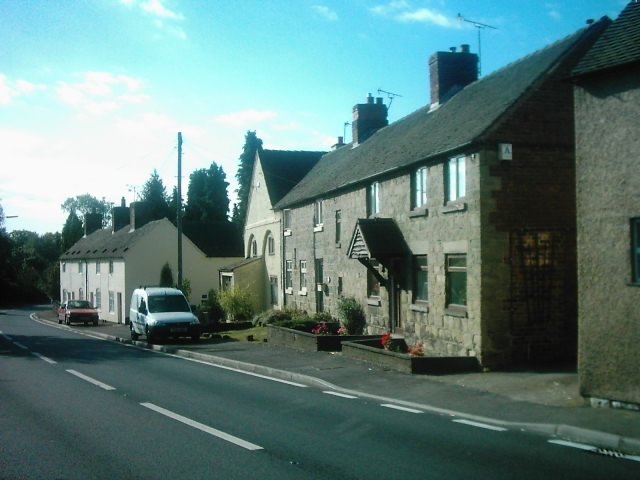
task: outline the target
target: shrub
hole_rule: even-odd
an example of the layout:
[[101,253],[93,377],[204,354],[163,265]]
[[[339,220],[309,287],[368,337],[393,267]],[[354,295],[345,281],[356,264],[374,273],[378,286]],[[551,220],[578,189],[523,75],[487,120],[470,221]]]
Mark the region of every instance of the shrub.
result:
[[220,304],[218,292],[213,289],[210,289],[207,295],[207,299],[203,301],[200,307],[200,311],[206,312],[206,318],[209,323],[216,323],[225,318],[225,312]]
[[366,325],[366,317],[362,306],[352,297],[341,297],[338,302],[338,312],[343,325],[350,335],[361,335]]
[[257,315],[253,318],[252,322],[254,326],[264,326],[270,324],[275,324],[282,321],[287,321],[291,319],[291,315],[287,312],[282,310],[267,310]]
[[244,321],[252,318],[253,314],[253,306],[251,300],[251,295],[246,290],[234,288],[221,292],[218,297],[220,305],[226,314],[227,319],[231,321]]
[[168,262],[166,262],[161,269],[159,286],[164,287],[174,287],[174,282],[173,273],[171,268]]

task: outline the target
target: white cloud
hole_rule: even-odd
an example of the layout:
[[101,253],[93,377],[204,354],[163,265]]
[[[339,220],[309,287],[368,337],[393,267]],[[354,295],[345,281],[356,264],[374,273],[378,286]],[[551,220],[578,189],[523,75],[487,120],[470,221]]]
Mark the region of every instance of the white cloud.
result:
[[328,7],[324,5],[313,5],[312,8],[315,12],[326,19],[330,21],[338,21],[338,16],[336,12]]
[[216,116],[214,120],[216,123],[234,127],[248,127],[255,128],[255,124],[263,123],[276,118],[277,114],[275,112],[263,110],[248,109],[243,111],[227,113]]
[[186,32],[181,28],[176,26],[176,22],[181,22],[185,20],[185,16],[181,13],[171,9],[165,5],[166,0],[120,0],[121,3],[131,8],[136,7],[145,14],[153,18],[153,24],[160,30],[167,32],[172,35],[183,40],[187,38]]
[[433,9],[425,8],[413,8],[408,1],[399,0],[375,6],[369,10],[376,15],[390,18],[401,23],[418,23],[431,24],[447,28],[459,28],[460,26],[458,21],[443,14]]
[[22,79],[15,80],[11,80],[5,75],[0,73],[0,105],[9,105],[14,98],[31,94],[39,90],[44,90],[47,88],[43,85],[35,84]]
[[562,15],[559,10],[559,6],[556,4],[548,3],[544,5],[547,10],[547,13],[550,18],[557,21],[562,20]]
[[139,104],[149,99],[148,95],[140,92],[143,82],[139,79],[124,75],[118,75],[108,72],[94,72],[84,72],[82,81],[74,83],[58,82],[56,88],[56,94],[59,100],[83,113],[95,115],[102,115],[118,109],[127,104]]
[[167,19],[176,20],[183,20],[184,16],[171,10],[164,5],[161,0],[147,0],[140,3],[140,8],[145,12],[158,17]]

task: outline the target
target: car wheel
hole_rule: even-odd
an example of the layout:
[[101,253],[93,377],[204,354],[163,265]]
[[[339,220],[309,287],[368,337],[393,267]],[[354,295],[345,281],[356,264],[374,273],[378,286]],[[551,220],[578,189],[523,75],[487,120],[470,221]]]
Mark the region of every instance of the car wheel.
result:
[[94,320],[93,323],[94,326],[98,326],[98,322],[99,324],[98,320]]
[[154,339],[154,337],[147,326],[145,326],[145,331],[147,342],[148,343],[153,343]]
[[131,339],[134,341],[138,340],[139,336],[139,334],[135,332],[132,325],[130,323],[130,331]]
[[200,338],[200,334],[195,334],[191,336],[192,342],[196,343],[199,342]]

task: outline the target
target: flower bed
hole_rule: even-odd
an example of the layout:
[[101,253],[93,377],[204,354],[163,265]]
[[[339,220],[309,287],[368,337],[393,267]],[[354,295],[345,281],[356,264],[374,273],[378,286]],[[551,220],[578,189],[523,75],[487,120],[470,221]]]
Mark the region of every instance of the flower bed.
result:
[[380,336],[346,335],[334,335],[316,334],[288,328],[271,325],[267,325],[267,340],[269,344],[287,347],[305,351],[341,351],[343,342],[350,341],[373,339],[379,341]]
[[380,339],[372,339],[354,340],[343,342],[342,351],[344,356],[406,373],[419,374],[443,374],[479,371],[479,364],[476,357],[448,357],[420,356],[390,351],[383,348]]

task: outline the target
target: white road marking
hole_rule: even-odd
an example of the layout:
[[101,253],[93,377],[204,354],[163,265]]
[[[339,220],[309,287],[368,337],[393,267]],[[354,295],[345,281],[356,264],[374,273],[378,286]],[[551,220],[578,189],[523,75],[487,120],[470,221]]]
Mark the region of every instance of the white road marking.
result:
[[419,414],[424,413],[423,411],[406,407],[401,406],[392,404],[381,404],[382,407],[398,410],[406,412]]
[[323,393],[343,398],[350,399],[356,399],[359,397],[351,395],[350,395],[332,391],[323,391]]
[[295,382],[290,381],[268,376],[231,367],[216,364],[202,360],[192,358],[182,357],[174,354],[170,354],[162,352],[156,352],[169,356],[183,360],[206,365],[247,375],[293,386],[301,388],[307,388],[307,385],[302,384]]
[[20,343],[21,342],[14,341],[13,343],[19,348],[24,350],[28,350],[28,347]]
[[66,371],[71,374],[86,381],[103,389],[108,391],[115,390],[116,388],[92,378],[81,373],[71,369],[67,369]]
[[239,446],[248,450],[260,450],[264,448],[221,431],[198,422],[148,402],[139,404],[144,407],[187,425],[202,431],[206,433]]
[[52,364],[57,364],[57,362],[43,355],[36,352],[33,352],[31,353],[47,363]]
[[508,429],[506,428],[492,425],[473,421],[464,419],[457,419],[452,421],[458,423],[485,429],[495,431],[507,431]]
[[[581,443],[562,440],[548,440],[548,443],[574,448],[594,453],[601,453],[601,449],[597,447],[590,445]],[[629,455],[621,453],[615,455],[611,455],[615,458],[622,458],[634,461],[640,462],[640,456]]]

